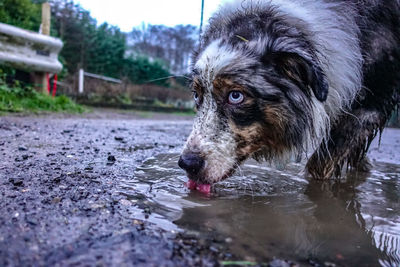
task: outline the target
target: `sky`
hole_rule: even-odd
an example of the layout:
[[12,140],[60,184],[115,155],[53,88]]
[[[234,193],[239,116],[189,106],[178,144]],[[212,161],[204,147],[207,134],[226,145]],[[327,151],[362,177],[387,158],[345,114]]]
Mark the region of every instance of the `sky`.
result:
[[[196,26],[200,25],[201,6],[201,0],[75,0],[75,3],[79,3],[83,8],[90,11],[92,17],[96,19],[99,24],[106,22],[112,25],[118,26],[123,32],[130,32],[133,27],[141,26],[142,22],[149,24],[163,24],[169,26],[174,26],[180,24],[191,24]],[[204,23],[206,23],[211,14],[218,8],[219,4],[226,0],[205,0]]]

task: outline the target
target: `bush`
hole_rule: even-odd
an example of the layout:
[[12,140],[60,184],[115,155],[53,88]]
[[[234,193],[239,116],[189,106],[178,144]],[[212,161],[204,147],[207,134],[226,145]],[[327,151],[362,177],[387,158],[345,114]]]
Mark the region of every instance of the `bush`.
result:
[[124,64],[123,75],[129,79],[132,83],[137,84],[144,84],[148,83],[155,84],[168,87],[169,85],[168,78],[171,74],[169,72],[160,61],[155,61],[151,62],[147,57],[141,56],[136,58],[126,58]]
[[0,111],[11,112],[38,111],[51,111],[60,112],[64,111],[67,112],[80,113],[85,111],[85,109],[71,100],[65,96],[52,97],[48,95],[40,93],[34,90],[30,87],[23,87],[17,82],[12,86],[8,86],[0,76]]

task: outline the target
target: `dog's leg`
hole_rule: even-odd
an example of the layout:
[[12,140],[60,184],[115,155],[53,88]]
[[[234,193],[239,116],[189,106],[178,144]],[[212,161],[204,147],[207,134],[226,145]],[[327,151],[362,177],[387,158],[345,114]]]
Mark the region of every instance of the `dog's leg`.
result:
[[372,141],[378,133],[382,132],[395,107],[399,105],[400,101],[400,49],[396,48],[390,53],[388,52],[378,60],[372,64],[365,67],[364,88],[358,98],[353,104],[351,112],[343,113],[336,122],[331,127],[330,136],[311,157],[307,164],[306,168],[311,176],[316,179],[328,179],[335,176],[339,178],[344,167],[365,170],[369,165],[366,157],[366,153]]
[[372,141],[378,133],[382,131],[386,121],[386,117],[380,112],[372,110],[358,109],[352,114],[348,114],[344,115],[331,131],[329,140],[325,143],[321,144],[320,148],[313,154],[308,162],[306,167],[310,175],[316,179],[327,179],[333,177],[340,177],[343,167],[352,168],[362,171],[368,171],[369,163],[365,155]]

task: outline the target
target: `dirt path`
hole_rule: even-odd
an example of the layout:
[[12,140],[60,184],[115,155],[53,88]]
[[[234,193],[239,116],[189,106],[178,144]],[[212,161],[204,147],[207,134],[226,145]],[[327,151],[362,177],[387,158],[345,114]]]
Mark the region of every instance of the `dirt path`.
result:
[[[196,264],[212,265],[225,256],[217,249],[208,249],[214,244],[206,240],[199,245],[199,240],[162,231],[149,224],[130,219],[124,200],[116,191],[119,179],[131,176],[135,168],[146,158],[159,153],[179,151],[191,127],[191,117],[159,115],[148,113],[131,114],[112,111],[104,112],[96,111],[83,117],[60,115],[18,117],[14,116],[0,117],[0,215],[0,266],[40,265],[88,265],[122,266],[126,265],[167,266],[184,266]],[[143,206],[143,212],[149,212]]]

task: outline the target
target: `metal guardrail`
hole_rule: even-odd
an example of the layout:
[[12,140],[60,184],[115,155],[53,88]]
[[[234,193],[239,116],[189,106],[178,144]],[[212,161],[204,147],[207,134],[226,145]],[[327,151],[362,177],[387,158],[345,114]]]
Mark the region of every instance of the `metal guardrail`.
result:
[[0,24],[0,63],[19,69],[30,71],[56,73],[60,72],[62,69],[62,65],[58,60],[58,55],[63,45],[62,41],[59,39],[29,31],[13,26],[1,23]]

